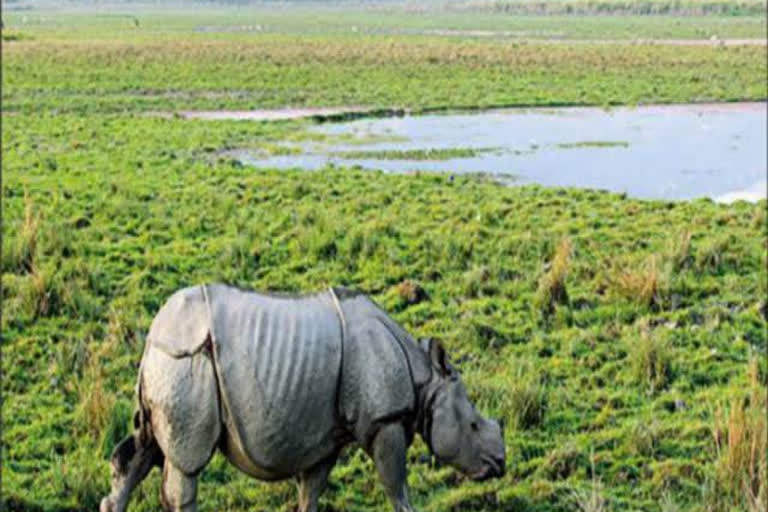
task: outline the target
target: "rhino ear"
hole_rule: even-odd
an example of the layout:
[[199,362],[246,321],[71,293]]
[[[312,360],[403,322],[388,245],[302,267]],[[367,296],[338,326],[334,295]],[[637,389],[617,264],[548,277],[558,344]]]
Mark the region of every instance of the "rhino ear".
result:
[[430,339],[429,342],[429,351],[430,359],[434,368],[438,370],[442,376],[447,376],[451,375],[453,371],[448,361],[446,351],[438,340]]

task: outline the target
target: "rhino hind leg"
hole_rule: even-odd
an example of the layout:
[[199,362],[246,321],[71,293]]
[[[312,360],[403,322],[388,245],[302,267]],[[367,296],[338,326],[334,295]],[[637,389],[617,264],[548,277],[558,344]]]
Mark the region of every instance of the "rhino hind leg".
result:
[[211,458],[221,436],[222,428],[220,415],[219,392],[214,366],[207,352],[200,352],[194,355],[177,358],[150,347],[145,356],[143,367],[143,400],[150,411],[152,433],[166,459],[166,463],[188,475],[195,475],[201,471]]
[[142,444],[138,435],[132,434],[119,443],[114,451],[111,459],[112,477],[112,486],[110,495],[101,500],[100,512],[125,512],[131,492],[140,484],[155,465],[162,465],[164,457],[157,444],[151,439]]
[[165,458],[161,499],[166,510],[177,512],[192,512],[196,510],[197,475],[207,464],[219,442],[222,430],[220,411],[218,382],[210,350],[204,350],[192,355],[181,357],[174,357],[151,346],[145,353],[142,374],[142,399],[149,410],[152,434]]
[[173,465],[170,461],[166,460],[163,470],[163,480],[161,494],[161,501],[164,507],[167,512],[196,512],[197,475],[189,475]]

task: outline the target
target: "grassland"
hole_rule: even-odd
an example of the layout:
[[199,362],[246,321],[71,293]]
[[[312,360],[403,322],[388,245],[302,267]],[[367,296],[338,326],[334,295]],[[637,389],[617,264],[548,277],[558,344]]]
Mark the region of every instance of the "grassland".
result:
[[[721,38],[764,38],[766,28],[765,3],[751,0],[749,8],[756,7],[763,10],[751,15],[702,16],[680,15],[654,16],[631,15],[613,16],[567,15],[562,11],[541,16],[485,12],[483,3],[458,5],[451,9],[431,7],[427,4],[402,6],[393,3],[386,6],[349,7],[325,7],[321,4],[287,7],[274,4],[233,7],[212,7],[200,4],[193,9],[146,7],[134,4],[106,6],[98,10],[80,11],[73,9],[46,9],[30,11],[7,11],[2,14],[7,26],[35,34],[65,39],[83,38],[83,30],[90,37],[141,39],[154,36],[177,37],[234,38],[258,33],[301,34],[415,35],[440,31],[479,31],[487,37],[541,39],[708,39],[714,35]],[[567,7],[568,2],[549,2],[542,3],[516,2],[523,9],[533,6]],[[627,5],[618,1],[604,1],[603,6]],[[712,5],[717,2],[696,2],[700,5]],[[488,7],[505,6],[502,1]],[[732,6],[738,4],[729,0],[724,0]]]
[[[590,453],[609,504],[617,508],[657,509],[662,495],[686,508],[719,499],[718,458],[713,436],[716,410],[737,406],[749,391],[748,364],[758,364],[755,386],[765,386],[765,204],[666,203],[632,200],[600,192],[501,187],[480,179],[389,175],[348,170],[327,170],[308,176],[301,172],[254,172],[212,156],[211,148],[266,144],[295,130],[295,126],[101,116],[54,116],[4,118],[3,252],[4,316],[4,505],[11,510],[91,510],[107,486],[107,453],[129,424],[135,368],[150,319],[170,291],[190,283],[219,280],[265,289],[307,290],[340,282],[369,292],[415,334],[440,336],[460,359],[470,389],[484,410],[518,425],[506,435],[510,450],[509,475],[502,481],[457,486],[455,473],[418,462],[424,447],[418,444],[411,455],[415,502],[427,510],[572,510],[572,491],[591,485]],[[203,476],[202,510],[290,510],[292,484],[260,485],[242,477],[217,458]],[[336,510],[379,510],[383,502],[368,461],[353,451],[335,472],[327,505]],[[142,489],[136,510],[156,510],[157,474]],[[407,291],[414,283],[425,290],[427,299],[412,305]]]
[[[42,110],[79,113],[168,111],[198,109],[244,109],[287,106],[357,106],[422,109],[511,105],[587,105],[752,100],[765,98],[766,46],[686,46],[589,43],[559,44],[545,42],[424,35],[395,36],[345,31],[313,32],[306,19],[347,24],[343,15],[321,10],[302,17],[255,10],[220,14],[137,14],[146,21],[136,28],[127,14],[89,17],[65,12],[16,13],[6,16],[6,24],[20,40],[6,41],[3,47],[3,111],[31,113]],[[657,26],[665,26],[664,17],[631,19],[591,17],[559,22],[546,16],[520,18],[488,17],[463,16],[462,24],[450,19],[413,16],[412,26],[455,29],[478,27],[536,30],[536,19],[588,37],[611,37],[611,23],[637,38],[657,38]],[[703,36],[732,37],[727,27],[734,26],[734,37],[764,37],[765,17],[687,17],[678,25],[669,25],[671,37],[691,37],[690,27],[704,23]],[[401,13],[391,19],[369,13],[362,17],[362,27],[378,19],[383,31],[407,16]],[[238,27],[277,26],[275,32],[229,30],[236,19]],[[223,32],[196,32],[197,26],[225,27]]]
[[84,113],[193,109],[240,109],[291,106],[336,106],[405,107],[413,109],[511,105],[586,105],[752,100],[765,98],[766,47],[747,46],[726,48],[587,44],[578,46],[465,42],[419,37],[406,40],[344,36],[326,37],[267,35],[237,41],[221,40],[128,42],[122,41],[19,41],[4,44],[3,111],[30,113],[42,110]]
[[[396,40],[388,36],[267,34],[227,35],[117,32],[110,39],[89,19],[78,33],[63,26],[20,30],[26,37],[3,45],[2,192],[3,376],[2,509],[12,511],[93,511],[108,487],[108,453],[130,425],[136,367],[151,318],[171,291],[195,282],[222,281],[268,290],[312,290],[339,283],[367,291],[415,335],[440,337],[452,351],[481,410],[507,419],[508,475],[502,480],[474,484],[421,458],[427,448],[419,441],[410,453],[412,499],[421,511],[528,511],[605,510],[754,510],[766,500],[766,293],[766,204],[642,201],[597,191],[500,186],[481,177],[431,175],[404,176],[335,168],[315,172],[251,170],[222,155],[239,147],[265,150],[311,137],[300,122],[198,121],[144,114],[186,108],[345,104],[449,107],[514,102],[537,104],[765,98],[765,48],[675,48],[623,45],[539,45],[415,36]],[[237,473],[218,455],[201,477],[201,511],[291,510],[295,503],[293,483],[260,484]],[[370,462],[352,448],[334,471],[324,511],[388,510]],[[137,493],[132,511],[158,510],[159,475],[155,472]]]

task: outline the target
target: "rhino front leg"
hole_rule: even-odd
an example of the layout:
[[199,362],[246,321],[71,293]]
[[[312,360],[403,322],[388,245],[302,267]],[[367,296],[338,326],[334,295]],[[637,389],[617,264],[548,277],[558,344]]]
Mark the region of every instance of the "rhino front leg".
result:
[[371,453],[379,475],[380,480],[384,487],[388,497],[393,506],[395,512],[413,512],[408,500],[407,489],[407,478],[406,457],[407,445],[405,432],[401,424],[394,423],[383,426],[376,435],[371,448]]
[[336,461],[336,455],[333,456],[323,461],[311,469],[300,474],[298,478],[299,512],[317,512],[318,508],[318,501],[327,484],[328,477]]

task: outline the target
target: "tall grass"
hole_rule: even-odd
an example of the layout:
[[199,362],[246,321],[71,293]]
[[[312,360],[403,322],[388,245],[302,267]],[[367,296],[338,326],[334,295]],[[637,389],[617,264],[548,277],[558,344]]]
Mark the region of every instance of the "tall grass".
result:
[[400,282],[396,287],[396,293],[402,302],[408,305],[413,305],[427,299],[428,295],[424,288],[418,283],[412,280],[407,279]]
[[3,263],[2,268],[3,272],[30,273],[34,271],[38,245],[39,231],[41,219],[29,194],[25,192],[25,199],[24,216],[14,236],[9,239],[4,239]]
[[601,480],[596,474],[594,460],[594,452],[592,451],[590,457],[591,477],[590,486],[586,489],[580,489],[572,490],[572,498],[580,512],[603,512],[607,510],[607,502],[604,496],[603,484]]
[[735,400],[728,406],[720,404],[715,411],[712,432],[715,454],[715,491],[711,497],[714,508],[742,508],[751,512],[765,512],[768,508],[768,424],[766,418],[768,407],[768,390],[760,378],[757,359],[753,359],[748,365],[749,395]]
[[476,298],[484,294],[492,294],[496,289],[496,282],[492,278],[490,270],[487,266],[479,266],[469,270],[463,274],[463,292],[468,297]]
[[672,377],[673,352],[667,337],[657,332],[644,332],[639,335],[629,337],[625,342],[630,368],[630,374],[636,383],[645,389],[651,396],[668,385]]
[[629,267],[613,271],[610,278],[611,282],[610,286],[614,294],[644,307],[651,307],[659,310],[663,305],[667,296],[669,287],[669,275],[660,268],[659,258],[655,255],[651,255],[640,267]]
[[[467,388],[482,414],[507,420],[508,473],[502,480],[453,487],[455,471],[414,464],[409,478],[416,508],[440,510],[574,510],[567,488],[590,489],[589,447],[595,444],[606,505],[628,510],[655,509],[661,493],[669,491],[682,510],[693,510],[701,501],[700,490],[718,458],[707,422],[709,401],[723,400],[725,429],[734,406],[749,410],[746,403],[726,401],[743,381],[742,365],[765,323],[756,276],[764,276],[764,238],[749,204],[681,203],[661,210],[653,203],[600,192],[534,187],[498,187],[457,176],[452,182],[435,175],[404,176],[331,168],[313,174],[265,169],[249,173],[225,163],[159,159],[163,152],[192,155],[198,140],[221,147],[262,140],[265,127],[236,123],[203,124],[143,117],[9,115],[7,135],[24,150],[5,150],[3,199],[10,240],[27,218],[41,218],[33,272],[6,272],[2,279],[9,284],[3,310],[4,409],[3,495],[0,509],[57,511],[94,510],[108,487],[109,465],[103,456],[128,429],[143,335],[153,315],[174,288],[217,278],[230,266],[241,283],[252,286],[314,291],[335,282],[365,289],[412,334],[442,336],[456,360],[462,357]],[[686,282],[673,288],[681,303],[675,310],[656,310],[592,293],[605,283],[600,261],[619,262],[616,268],[639,272],[671,236],[695,225],[693,265],[685,256],[685,237],[673,242]],[[273,486],[252,481],[218,457],[201,479],[226,485],[201,485],[200,504],[212,510],[288,510],[296,499],[290,484]],[[373,466],[361,457],[349,456],[335,469],[325,506],[353,512],[382,508]],[[555,303],[556,313],[572,320],[542,325],[532,305],[542,273],[544,259],[575,307]],[[718,272],[700,272],[694,261],[698,248],[730,234],[731,238]],[[74,232],[71,252],[56,251],[53,233],[84,213],[92,224]],[[156,471],[142,498],[131,503],[135,512],[157,511]],[[58,147],[67,148],[56,172],[34,165]],[[414,301],[417,283],[429,291],[429,299],[397,309],[390,304]],[[555,254],[564,232],[573,238],[570,259]],[[70,153],[73,132],[94,154]],[[34,215],[26,216],[23,188],[29,182]],[[294,124],[269,126],[273,137],[296,130]],[[136,159],[157,163],[157,173],[131,165]],[[567,273],[553,270],[553,260],[568,261]],[[112,180],[127,207],[113,202]],[[727,225],[714,222],[724,211],[732,214]],[[728,453],[728,434],[723,434],[719,453]],[[325,244],[330,238],[338,244],[335,257]],[[231,260],[221,256],[242,240]],[[656,270],[673,266],[665,255]],[[668,407],[673,395],[685,405]],[[612,222],[584,222],[593,216]],[[482,493],[498,501],[479,501]],[[721,322],[705,321],[716,313]]]
[[672,265],[675,271],[679,271],[690,265],[693,259],[691,248],[692,233],[688,230],[684,230],[676,237],[672,238],[669,244],[667,258]]
[[721,236],[708,240],[697,249],[695,265],[700,272],[710,272],[716,274],[721,273],[727,265],[739,264],[730,253],[730,249],[734,242],[730,236]]
[[568,295],[566,287],[566,280],[572,252],[572,245],[570,239],[566,237],[561,240],[554,252],[552,259],[545,267],[545,271],[539,280],[538,287],[535,299],[535,305],[545,316],[553,313],[557,304],[568,304]]
[[77,388],[80,401],[78,405],[77,414],[79,425],[84,432],[90,436],[92,440],[99,439],[103,431],[109,422],[111,413],[116,401],[114,394],[108,391],[105,386],[104,368],[97,354],[91,353],[89,357],[81,379],[79,380]]
[[515,372],[515,377],[508,390],[508,408],[511,427],[517,430],[521,430],[534,428],[542,423],[548,406],[548,395],[547,390],[534,365],[519,365]]

